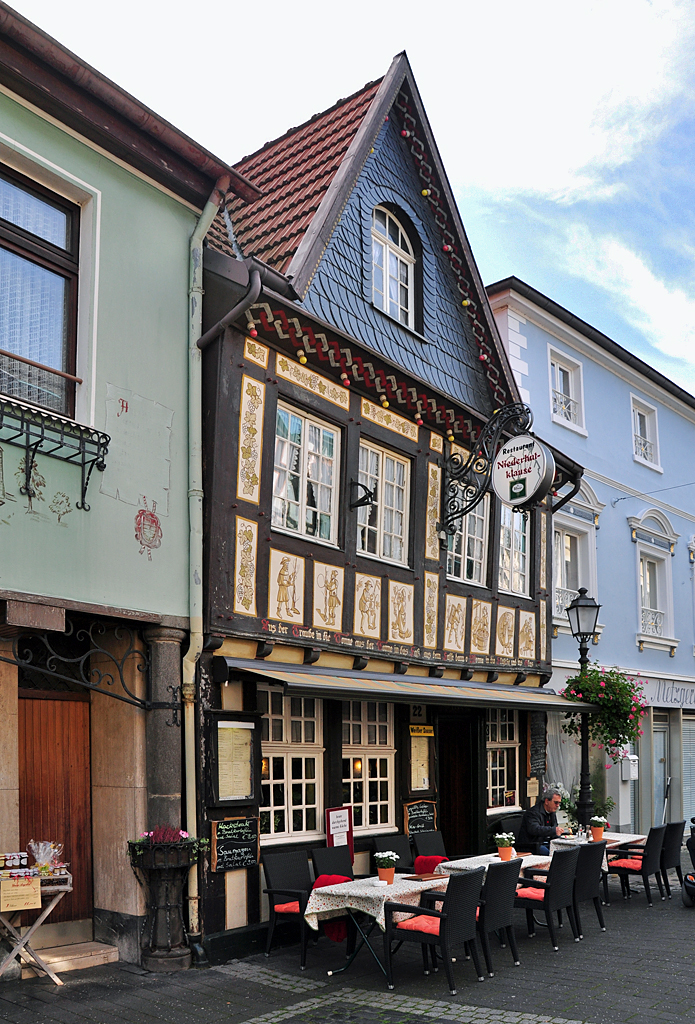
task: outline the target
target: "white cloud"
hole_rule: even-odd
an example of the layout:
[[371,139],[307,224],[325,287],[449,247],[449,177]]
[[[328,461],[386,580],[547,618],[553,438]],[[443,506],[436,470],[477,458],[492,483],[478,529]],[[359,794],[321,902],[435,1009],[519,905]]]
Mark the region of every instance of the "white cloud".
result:
[[570,229],[567,246],[563,250],[564,270],[608,292],[616,300],[616,311],[628,322],[644,334],[645,338],[664,354],[672,358],[684,360],[693,366],[695,362],[695,298],[681,288],[670,286],[656,275],[647,265],[642,258],[615,238],[595,236],[585,225],[575,225]]

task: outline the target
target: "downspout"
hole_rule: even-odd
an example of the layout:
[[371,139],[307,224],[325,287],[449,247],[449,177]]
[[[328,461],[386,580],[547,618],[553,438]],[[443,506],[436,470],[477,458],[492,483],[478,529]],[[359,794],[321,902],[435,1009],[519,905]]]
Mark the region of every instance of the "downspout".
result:
[[[196,666],[203,647],[203,480],[202,451],[202,355],[197,343],[202,331],[203,263],[203,241],[217,214],[230,184],[230,174],[219,178],[204,208],[190,240],[189,287],[188,416],[189,449],[188,453],[189,555],[189,595],[190,643],[183,660],[182,695],[184,714],[185,804],[187,829],[196,834],[197,806],[195,725]],[[200,936],[198,866],[192,866],[188,878],[188,928],[192,946],[198,944]]]

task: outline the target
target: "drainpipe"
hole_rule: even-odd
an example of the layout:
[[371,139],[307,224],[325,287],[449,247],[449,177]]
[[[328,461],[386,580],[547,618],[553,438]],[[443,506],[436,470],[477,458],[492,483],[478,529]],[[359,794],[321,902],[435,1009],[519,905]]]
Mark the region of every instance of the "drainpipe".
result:
[[[188,649],[183,659],[182,697],[184,710],[185,800],[187,829],[192,833],[196,832],[197,808],[195,723],[196,665],[203,647],[203,487],[202,464],[202,356],[197,344],[202,328],[203,241],[218,212],[230,183],[230,174],[219,178],[190,239],[189,291],[188,416],[189,450],[189,598],[190,640]],[[193,946],[199,945],[200,934],[198,872],[194,865],[188,875],[188,931]]]

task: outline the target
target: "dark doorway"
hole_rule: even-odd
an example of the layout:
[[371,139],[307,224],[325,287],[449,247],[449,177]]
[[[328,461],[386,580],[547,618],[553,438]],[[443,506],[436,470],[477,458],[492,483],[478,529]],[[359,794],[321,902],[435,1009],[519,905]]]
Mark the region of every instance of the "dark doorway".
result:
[[472,711],[466,714],[441,713],[437,718],[439,826],[449,856],[485,852],[486,844],[485,831],[484,712]]

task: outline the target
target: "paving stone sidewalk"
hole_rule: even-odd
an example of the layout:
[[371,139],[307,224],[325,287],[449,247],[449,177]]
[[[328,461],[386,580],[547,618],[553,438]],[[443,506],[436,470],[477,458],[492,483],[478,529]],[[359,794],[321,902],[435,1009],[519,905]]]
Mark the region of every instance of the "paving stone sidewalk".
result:
[[[521,966],[514,968],[509,950],[493,946],[495,976],[478,983],[471,963],[460,957],[454,967],[458,994],[451,998],[443,971],[424,977],[418,946],[404,946],[394,960],[395,991],[389,993],[379,968],[364,949],[346,974],[329,978],[326,972],[344,964],[344,948],[323,938],[309,948],[306,972],[300,972],[298,946],[277,949],[268,960],[261,956],[170,976],[148,973],[133,965],[112,964],[62,975],[65,984],[61,989],[42,979],[0,984],[0,1021],[15,1024],[210,1024],[221,1021],[231,1024],[424,1024],[429,1021],[469,1024],[651,1024],[695,1019],[695,976],[692,957],[695,911],[683,908],[677,883],[671,900],[648,908],[641,888],[628,904],[621,899],[617,885],[611,887],[612,906],[605,909],[607,932],[600,932],[591,903],[583,908],[584,941],[574,944],[568,924],[561,931],[559,953],[552,952],[546,929],[538,928],[534,939],[526,936],[524,914],[518,913],[517,929]],[[380,951],[381,936],[374,945]]]

